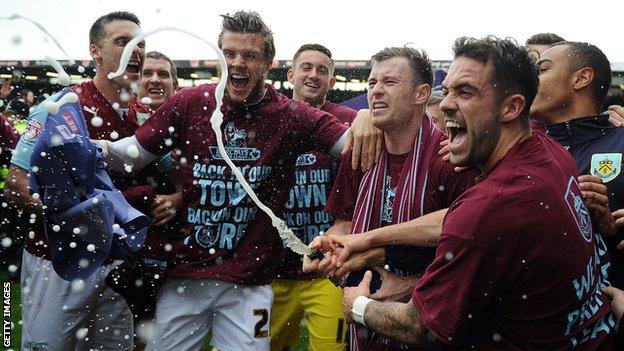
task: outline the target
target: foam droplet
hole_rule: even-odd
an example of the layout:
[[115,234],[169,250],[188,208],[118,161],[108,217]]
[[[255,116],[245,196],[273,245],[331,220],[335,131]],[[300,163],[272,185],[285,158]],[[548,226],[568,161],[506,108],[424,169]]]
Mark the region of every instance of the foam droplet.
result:
[[141,103],[146,105],[150,105],[152,103],[152,99],[151,98],[146,96],[146,97],[141,98]]
[[119,97],[121,101],[126,102],[130,100],[130,95],[127,91],[123,90],[120,94]]
[[85,72],[85,68],[82,66],[78,66],[77,70],[78,70],[79,73],[83,73]]
[[111,139],[115,140],[119,138],[119,136],[118,132],[114,131],[110,133],[110,135]]
[[90,264],[89,260],[88,260],[84,258],[79,261],[79,266],[82,270],[83,269],[87,268]]
[[17,46],[21,44],[22,40],[21,36],[17,35],[16,35],[11,38],[11,40],[12,44]]
[[146,322],[141,322],[137,327],[137,336],[148,343],[155,338],[156,334],[156,327],[155,322],[149,321],[144,321]]
[[55,232],[59,232],[60,230],[60,226],[58,225],[54,225],[52,228],[53,231]]
[[95,251],[95,245],[93,244],[88,244],[87,247],[87,251],[91,252]]
[[97,116],[93,116],[91,119],[91,122],[92,126],[97,127],[101,127],[103,124],[103,119],[101,117]]
[[51,144],[54,146],[58,146],[62,144],[63,142],[63,141],[62,137],[58,134],[54,134],[51,138]]
[[140,153],[138,147],[135,145],[129,145],[126,150],[126,154],[130,157],[135,159],[139,157],[140,155]]
[[9,248],[12,244],[12,239],[8,237],[6,237],[2,239],[2,247],[7,248]]
[[80,292],[84,290],[85,284],[84,280],[80,279],[76,279],[71,282],[71,288],[73,292]]
[[76,331],[76,338],[80,340],[82,340],[87,336],[88,332],[88,328],[81,328]]

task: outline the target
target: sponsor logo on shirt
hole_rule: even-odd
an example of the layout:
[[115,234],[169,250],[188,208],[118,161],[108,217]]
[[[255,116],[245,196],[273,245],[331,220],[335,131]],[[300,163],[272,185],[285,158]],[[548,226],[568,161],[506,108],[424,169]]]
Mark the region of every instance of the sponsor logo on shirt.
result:
[[608,182],[614,179],[619,175],[621,171],[622,159],[622,153],[599,153],[597,154],[592,154],[590,170],[591,174],[600,177],[604,183]]
[[591,242],[593,237],[591,227],[591,222],[589,213],[584,203],[581,193],[579,185],[574,177],[570,177],[565,195],[565,200],[574,218],[579,230],[583,237],[587,242]]
[[315,164],[317,160],[315,155],[311,153],[307,153],[299,156],[296,161],[296,166],[306,166]]
[[[240,161],[255,161],[261,158],[261,151],[256,148],[247,147],[247,141],[248,133],[242,129],[238,129],[233,122],[230,122],[226,125],[224,133],[225,145],[225,150],[230,159]],[[216,146],[209,147],[211,154],[214,159],[223,159],[223,157]]]
[[63,112],[62,115],[63,119],[65,120],[71,131],[71,133],[75,134],[79,132],[79,129],[74,119],[70,113],[68,112]]
[[38,137],[40,134],[42,130],[42,124],[38,121],[34,119],[31,119],[28,123],[24,137],[25,140],[28,141]]

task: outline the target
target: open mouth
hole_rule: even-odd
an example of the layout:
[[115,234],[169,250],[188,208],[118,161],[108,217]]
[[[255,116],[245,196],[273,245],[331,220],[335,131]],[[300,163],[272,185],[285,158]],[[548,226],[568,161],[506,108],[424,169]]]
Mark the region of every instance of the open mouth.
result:
[[249,77],[246,75],[234,73],[230,75],[230,81],[233,87],[237,89],[241,89],[245,88],[249,81]]
[[373,112],[380,112],[384,110],[389,108],[389,105],[385,102],[373,102],[371,108]]
[[307,82],[303,84],[305,85],[303,86],[309,87],[307,88],[317,89],[321,86],[319,85],[311,82]]
[[148,90],[148,93],[151,95],[163,95],[164,93],[164,89],[156,88],[152,88]]
[[465,126],[455,121],[447,120],[445,124],[446,128],[449,138],[449,147],[456,147],[462,144],[465,140],[467,136],[467,130]]
[[139,61],[137,60],[130,60],[127,66],[126,70],[127,71],[125,72],[138,74],[140,72],[140,68]]

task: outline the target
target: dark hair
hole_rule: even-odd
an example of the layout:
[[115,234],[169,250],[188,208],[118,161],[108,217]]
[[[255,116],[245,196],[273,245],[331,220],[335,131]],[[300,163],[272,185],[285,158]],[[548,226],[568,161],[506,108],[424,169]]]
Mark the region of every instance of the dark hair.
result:
[[433,86],[433,74],[431,62],[428,56],[424,50],[419,50],[406,46],[404,47],[388,47],[378,52],[371,57],[371,62],[380,62],[397,57],[402,57],[407,59],[413,74],[412,79],[413,85],[424,84],[428,84],[429,86]]
[[605,99],[611,84],[612,74],[609,60],[603,52],[596,46],[588,43],[564,41],[551,45],[553,46],[564,45],[568,47],[568,54],[571,70],[576,71],[585,68],[592,68],[594,75],[590,88],[594,102],[597,107],[601,107]]
[[170,66],[170,73],[173,80],[175,85],[177,85],[178,76],[177,75],[177,68],[175,64],[169,57],[162,53],[157,51],[151,51],[146,54],[146,58],[159,59],[169,62]]
[[496,88],[499,103],[506,97],[517,93],[523,95],[526,101],[522,115],[528,123],[529,110],[537,93],[539,85],[538,71],[534,62],[529,56],[526,49],[518,45],[514,39],[510,38],[503,39],[493,36],[488,36],[481,39],[466,37],[457,38],[453,46],[454,58],[463,57],[471,58],[484,64],[491,64],[492,70],[490,83]]
[[273,36],[273,34],[257,12],[240,10],[231,15],[229,14],[223,15],[222,28],[218,38],[218,45],[221,49],[223,36],[226,31],[238,33],[251,34],[258,34],[262,36],[264,40],[264,58],[265,62],[271,62],[275,55],[275,46]]
[[5,112],[14,115],[21,116],[19,117],[24,118],[28,117],[29,113],[29,109],[27,104],[24,99],[20,98],[15,98],[11,100],[10,100],[6,107]]
[[304,44],[298,49],[294,55],[293,60],[293,66],[302,52],[307,51],[316,51],[321,53],[328,57],[330,59],[331,65],[330,69],[333,70],[334,66],[334,61],[332,58],[332,52],[326,47],[320,44]]
[[533,35],[526,40],[525,45],[551,45],[560,42],[565,41],[565,39],[553,33],[539,33]]
[[90,29],[89,36],[90,44],[100,45],[105,36],[105,26],[113,21],[124,20],[130,21],[140,26],[140,22],[137,16],[131,12],[123,11],[115,11],[117,12],[112,12],[98,18],[93,24]]

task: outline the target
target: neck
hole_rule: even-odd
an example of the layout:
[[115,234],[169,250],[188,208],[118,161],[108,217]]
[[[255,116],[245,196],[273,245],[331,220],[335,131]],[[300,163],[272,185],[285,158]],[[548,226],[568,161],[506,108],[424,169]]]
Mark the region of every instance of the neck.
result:
[[244,103],[244,105],[254,105],[260,102],[265,96],[267,89],[264,83],[260,83],[260,85],[252,91],[247,99]]
[[291,98],[295,101],[303,101],[316,108],[319,109],[324,105],[326,101],[325,97],[324,97],[320,100],[313,100],[307,99],[307,100],[300,97],[297,93],[293,91],[293,98]]
[[484,174],[488,174],[508,152],[512,148],[531,136],[530,128],[523,125],[520,121],[512,126],[501,126],[501,133],[497,145],[484,164],[477,166]]
[[417,136],[424,117],[424,111],[419,111],[414,113],[414,115],[407,126],[403,125],[384,132],[384,140],[386,149],[389,154],[399,155],[408,153],[412,148],[414,144],[414,140]]
[[96,88],[100,93],[105,98],[111,103],[118,103],[121,108],[127,108],[129,105],[129,99],[126,101],[122,101],[120,97],[121,92],[124,88],[115,83],[111,80],[106,77],[106,74],[98,71],[93,79],[94,84]]
[[567,121],[589,116],[597,115],[601,112],[595,105],[590,97],[586,95],[579,95],[570,100],[570,104],[562,107],[561,109],[554,111],[552,115],[547,117],[545,122],[547,125],[561,123]]

